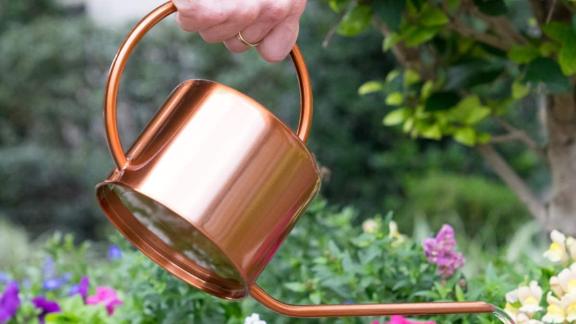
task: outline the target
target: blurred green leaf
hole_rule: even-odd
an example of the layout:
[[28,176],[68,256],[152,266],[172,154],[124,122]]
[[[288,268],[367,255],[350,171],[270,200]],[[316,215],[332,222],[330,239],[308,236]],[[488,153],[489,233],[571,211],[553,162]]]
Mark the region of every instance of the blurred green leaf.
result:
[[442,26],[448,23],[449,19],[447,15],[439,8],[432,6],[427,3],[423,7],[418,20],[418,23],[426,27],[437,27]]
[[545,58],[538,58],[527,65],[524,79],[528,82],[539,83],[544,83],[549,90],[553,92],[564,92],[569,90],[571,86],[569,79],[565,77],[558,63],[551,59]]
[[526,85],[516,81],[512,83],[512,98],[517,100],[523,98],[530,93],[530,87]]
[[400,92],[394,92],[387,95],[385,103],[390,106],[397,106],[401,105],[404,101],[404,95]]
[[508,53],[508,57],[513,61],[520,64],[524,64],[528,63],[536,58],[540,55],[540,51],[535,47],[531,45],[514,45]]
[[333,11],[338,13],[345,9],[348,4],[349,4],[351,0],[328,0],[328,3],[330,7]]
[[393,126],[398,125],[404,122],[407,116],[408,112],[406,108],[402,108],[391,111],[387,114],[386,115],[383,120],[383,124],[386,126]]
[[412,25],[402,32],[402,38],[407,46],[411,47],[415,47],[430,40],[436,36],[441,29],[441,27],[423,27]]
[[485,14],[493,16],[498,16],[506,14],[509,11],[504,0],[474,0],[474,4],[478,7],[479,10]]
[[337,32],[341,35],[350,37],[355,36],[366,30],[370,25],[371,20],[372,16],[372,8],[367,5],[356,5],[353,9],[346,14],[340,22],[338,26]]
[[296,292],[305,292],[307,289],[305,284],[298,282],[291,282],[287,283],[284,283],[284,287],[285,287],[290,290]]
[[464,127],[459,129],[455,131],[453,136],[456,141],[468,146],[474,146],[476,143],[476,131],[472,128],[468,127]]
[[358,92],[360,95],[364,95],[372,93],[381,91],[384,87],[384,84],[380,81],[369,81],[360,86]]
[[379,0],[372,3],[373,8],[375,13],[387,26],[390,30],[395,31],[399,29],[406,6],[406,0]]

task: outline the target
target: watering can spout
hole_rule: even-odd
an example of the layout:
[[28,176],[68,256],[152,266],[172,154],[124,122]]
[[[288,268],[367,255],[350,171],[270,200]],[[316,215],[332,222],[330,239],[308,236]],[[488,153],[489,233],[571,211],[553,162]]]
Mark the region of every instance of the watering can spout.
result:
[[442,302],[420,303],[382,304],[346,304],[324,305],[295,305],[283,303],[266,293],[262,288],[257,285],[250,286],[250,295],[256,300],[269,309],[283,315],[291,317],[336,317],[359,316],[379,316],[402,315],[425,315],[446,314],[469,313],[492,313],[496,310],[493,305],[483,302]]

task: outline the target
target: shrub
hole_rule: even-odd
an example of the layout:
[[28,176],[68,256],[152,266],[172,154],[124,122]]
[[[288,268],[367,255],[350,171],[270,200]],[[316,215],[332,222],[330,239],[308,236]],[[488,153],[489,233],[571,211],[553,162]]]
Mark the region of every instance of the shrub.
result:
[[[436,267],[442,260],[427,259],[422,243],[396,232],[391,216],[371,218],[361,226],[350,225],[357,215],[353,208],[333,209],[320,200],[313,203],[304,215],[260,279],[259,284],[272,295],[287,302],[300,304],[390,302],[458,300],[482,300],[503,305],[505,292],[523,279],[496,255],[478,270],[484,274],[472,278],[459,271],[447,275]],[[0,291],[7,288],[9,282],[19,282],[21,306],[15,322],[28,322],[41,313],[32,303],[34,297],[43,296],[46,300],[60,302],[60,311],[46,316],[47,323],[78,323],[89,316],[92,323],[240,323],[254,312],[271,323],[367,323],[372,320],[386,320],[382,318],[302,319],[286,318],[270,312],[249,298],[241,302],[230,302],[219,300],[182,283],[157,266],[116,236],[111,239],[117,244],[110,248],[101,244],[74,244],[71,236],[56,235],[45,243],[41,251],[29,256],[27,261],[4,269]],[[490,323],[494,320],[489,316],[454,316],[430,317],[438,323]],[[90,283],[88,292],[80,293],[78,285],[87,277]],[[113,306],[114,313],[111,318],[105,307],[111,300],[122,304]],[[526,270],[534,267],[529,260],[520,261]],[[428,252],[435,239],[431,238],[426,244]],[[438,238],[447,237],[444,229]]]

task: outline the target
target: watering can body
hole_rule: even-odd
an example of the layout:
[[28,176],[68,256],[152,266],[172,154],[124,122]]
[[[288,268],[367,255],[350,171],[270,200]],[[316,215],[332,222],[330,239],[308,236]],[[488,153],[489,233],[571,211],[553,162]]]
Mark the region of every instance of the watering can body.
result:
[[127,159],[124,166],[113,171],[108,179],[97,187],[98,200],[112,222],[133,242],[141,242],[141,250],[170,271],[192,284],[223,298],[236,299],[246,296],[248,286],[256,280],[317,190],[320,183],[317,165],[312,155],[298,137],[270,112],[248,96],[219,83],[205,80],[189,80],[178,86],[126,154]]
[[320,180],[317,164],[305,145],[311,127],[312,113],[312,91],[306,66],[298,47],[293,48],[291,55],[298,77],[300,92],[300,118],[297,130],[293,132],[264,107],[249,97],[227,86],[208,80],[188,80],[175,89],[129,150],[125,154],[119,137],[116,120],[117,100],[121,76],[131,53],[148,30],[177,9],[169,2],[156,9],[138,23],[122,44],[112,64],[106,86],[104,116],[107,139],[116,166],[107,179],[97,186],[98,201],[108,218],[129,241],[152,260],[180,279],[212,295],[231,300],[242,298],[248,294],[268,308],[285,315],[300,317],[403,315],[465,313],[492,313],[495,307],[483,302],[454,302],[386,304],[302,305],[290,305],[275,299],[259,287],[256,281],[319,188]]

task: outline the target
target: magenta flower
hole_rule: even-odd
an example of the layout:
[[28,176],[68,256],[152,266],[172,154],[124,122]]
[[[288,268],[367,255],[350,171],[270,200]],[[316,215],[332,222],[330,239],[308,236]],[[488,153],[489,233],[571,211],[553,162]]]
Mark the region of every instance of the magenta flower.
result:
[[[399,315],[392,315],[390,321],[386,322],[383,323],[385,324],[436,324],[436,322],[434,321],[413,321]],[[370,324],[380,324],[379,320],[375,320]]]
[[41,297],[36,297],[32,299],[32,302],[36,308],[38,308],[41,312],[38,317],[39,321],[41,324],[45,323],[45,318],[47,314],[59,312],[61,311],[61,309],[58,303],[53,301],[51,301],[45,298],[40,296]]
[[3,294],[0,297],[0,324],[7,323],[11,318],[15,316],[20,306],[19,289],[17,282],[10,282],[6,287]]
[[71,287],[69,294],[71,296],[75,296],[73,295],[79,294],[85,302],[88,297],[89,288],[90,282],[88,276],[83,276],[85,277],[82,277],[79,283]]
[[109,315],[113,315],[114,312],[117,307],[124,303],[118,298],[117,292],[113,288],[105,287],[96,287],[96,294],[88,297],[85,303],[89,305],[99,304],[104,305]]
[[465,261],[463,255],[456,251],[456,242],[453,228],[445,223],[437,234],[435,238],[428,238],[423,241],[423,246],[426,257],[428,261],[438,266],[438,272],[442,278],[446,279],[453,275],[455,271],[463,266]]

